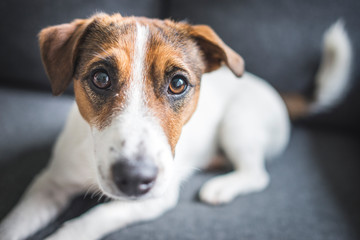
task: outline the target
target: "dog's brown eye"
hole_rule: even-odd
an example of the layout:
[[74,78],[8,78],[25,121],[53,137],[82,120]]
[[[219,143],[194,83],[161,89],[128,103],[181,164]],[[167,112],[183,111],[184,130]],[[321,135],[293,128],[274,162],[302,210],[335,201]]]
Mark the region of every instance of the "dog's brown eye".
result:
[[104,73],[106,72],[102,72],[98,71],[100,72],[96,72],[93,77],[93,80],[92,80],[95,86],[101,89],[104,89],[110,87],[111,83],[110,79],[109,78],[108,74]]
[[185,77],[181,75],[177,75],[173,77],[169,85],[169,87],[168,89],[170,93],[175,94],[180,94],[184,92],[187,88],[188,84],[187,85],[187,81]]

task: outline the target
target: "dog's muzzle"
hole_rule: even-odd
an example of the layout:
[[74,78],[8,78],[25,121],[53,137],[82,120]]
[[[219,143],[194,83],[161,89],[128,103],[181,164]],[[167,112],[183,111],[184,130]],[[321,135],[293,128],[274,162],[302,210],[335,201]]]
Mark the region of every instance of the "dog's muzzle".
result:
[[128,196],[132,196],[137,197],[146,194],[154,186],[156,178],[158,173],[158,169],[156,165],[152,161],[143,159],[142,158],[138,158],[133,160],[121,159],[112,165],[111,169],[113,180],[120,191]]

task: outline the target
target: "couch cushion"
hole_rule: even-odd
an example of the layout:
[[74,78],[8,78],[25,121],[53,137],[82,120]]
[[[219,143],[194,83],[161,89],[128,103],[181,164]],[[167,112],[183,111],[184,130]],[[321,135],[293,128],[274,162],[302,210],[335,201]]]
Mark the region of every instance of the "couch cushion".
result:
[[360,55],[360,32],[358,28],[360,20],[360,0],[325,0],[303,1],[286,1],[280,0],[264,1],[260,0],[242,1],[231,0],[217,1],[170,0],[169,15],[175,19],[180,20],[185,19],[194,24],[207,24],[213,27],[223,40],[244,57],[247,70],[266,79],[278,89],[283,92],[294,91],[305,91],[312,85],[317,68],[320,61],[321,53],[322,36],[326,29],[340,17],[344,20],[354,48],[355,59],[352,76],[353,83],[346,100],[330,113],[314,116],[310,121],[318,127],[339,128],[360,132],[360,110],[359,106],[360,100],[360,68],[356,67],[356,61]]
[[42,28],[52,25],[60,24],[69,22],[76,18],[87,18],[96,12],[103,11],[110,13],[119,12],[123,15],[135,15],[153,17],[159,17],[159,0],[106,0],[102,1],[92,0],[69,0],[55,1],[39,0],[35,1],[19,0],[2,0],[0,3],[0,29],[1,33],[0,44],[2,46],[0,64],[2,68],[0,83],[12,86],[51,89],[42,66],[37,39],[37,35]]
[[[360,180],[359,139],[340,132],[327,132],[297,126],[293,131],[289,147],[284,154],[267,164],[271,177],[271,184],[265,191],[239,197],[232,203],[224,206],[212,207],[199,202],[196,197],[201,184],[218,173],[198,173],[187,181],[182,188],[179,204],[176,208],[155,221],[136,224],[111,234],[103,239],[109,240],[122,239],[197,239],[253,239],[257,240],[272,239],[302,240],[307,239],[320,240],[343,239],[341,240],[358,239],[360,226],[360,191],[358,187]],[[30,181],[47,163],[55,137],[61,129],[73,99],[65,96],[56,98],[48,94],[5,89],[0,89],[0,190],[2,194],[0,200],[0,220],[14,206]],[[96,197],[92,199],[80,197],[75,199],[71,207],[52,224],[31,239],[43,239],[44,235],[51,232],[65,220],[77,215],[94,205],[97,201]]]

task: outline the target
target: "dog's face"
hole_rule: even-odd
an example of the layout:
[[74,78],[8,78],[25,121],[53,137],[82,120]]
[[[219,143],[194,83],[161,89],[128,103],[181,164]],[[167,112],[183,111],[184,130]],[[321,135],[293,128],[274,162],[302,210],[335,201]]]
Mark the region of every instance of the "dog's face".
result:
[[42,59],[55,95],[61,94],[73,79],[77,105],[82,116],[91,126],[94,145],[94,161],[99,186],[105,194],[113,198],[146,197],[160,195],[172,181],[175,150],[176,144],[180,136],[182,127],[191,117],[196,108],[199,95],[201,75],[219,68],[223,61],[238,77],[243,73],[243,61],[238,55],[222,42],[208,26],[192,26],[185,23],[176,23],[172,21],[130,17],[125,18],[118,14],[114,15],[99,14],[87,19],[47,28],[41,31],[39,36]]

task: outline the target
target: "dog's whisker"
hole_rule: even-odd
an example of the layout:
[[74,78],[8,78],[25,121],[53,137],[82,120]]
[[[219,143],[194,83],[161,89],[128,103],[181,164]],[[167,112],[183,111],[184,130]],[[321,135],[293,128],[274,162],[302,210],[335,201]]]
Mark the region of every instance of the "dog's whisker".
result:
[[95,193],[94,191],[90,197],[92,200],[95,194],[96,196],[96,191]]
[[101,195],[99,197],[97,202],[100,202],[101,200],[104,196],[104,194],[102,192]]
[[84,200],[86,198],[89,193],[97,190],[97,186],[94,184],[89,184],[89,185],[84,195]]
[[91,200],[92,199],[95,197],[100,196],[98,195],[102,194],[102,191],[100,190],[95,191],[91,196]]
[[90,190],[90,188],[88,188],[88,189],[85,193],[83,197],[84,200],[87,196]]

